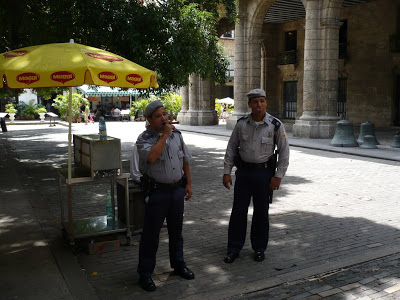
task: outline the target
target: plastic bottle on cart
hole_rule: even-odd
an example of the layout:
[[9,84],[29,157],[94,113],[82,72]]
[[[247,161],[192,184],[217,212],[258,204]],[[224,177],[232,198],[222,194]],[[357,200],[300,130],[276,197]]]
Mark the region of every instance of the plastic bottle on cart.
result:
[[107,216],[107,220],[112,220],[113,218],[113,210],[111,198],[111,191],[109,190],[107,190],[106,205]]
[[107,134],[106,125],[104,117],[100,117],[99,120],[99,134],[100,140],[107,140]]

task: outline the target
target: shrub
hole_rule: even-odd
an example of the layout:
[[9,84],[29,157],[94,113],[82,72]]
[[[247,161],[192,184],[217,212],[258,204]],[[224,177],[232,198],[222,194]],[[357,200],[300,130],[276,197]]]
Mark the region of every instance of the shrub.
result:
[[144,113],[144,111],[150,101],[146,99],[141,99],[143,100],[138,101],[138,115],[139,113],[142,117]]
[[21,102],[17,104],[18,115],[22,117],[23,118],[34,118],[35,114],[35,111],[37,107],[37,104],[36,104],[34,99],[31,99],[28,104],[24,102]]
[[129,115],[135,117],[137,115],[138,111],[138,102],[135,101],[131,103],[131,106]]
[[[60,115],[60,117],[64,119],[68,116],[69,106],[69,90],[68,92],[65,96],[63,95],[57,95],[56,99],[54,99],[54,103],[51,105],[54,107],[59,111]],[[85,103],[89,104],[89,101],[84,99],[83,96],[75,92],[72,96],[72,115],[73,119],[76,119],[80,117],[80,107]]]
[[176,119],[178,114],[180,111],[182,107],[182,98],[179,94],[173,93],[169,93],[161,97],[161,100],[166,110],[172,118]]

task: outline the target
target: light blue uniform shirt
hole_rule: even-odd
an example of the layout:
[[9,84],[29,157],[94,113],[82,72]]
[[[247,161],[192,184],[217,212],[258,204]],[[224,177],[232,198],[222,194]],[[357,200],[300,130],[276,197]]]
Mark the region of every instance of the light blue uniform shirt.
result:
[[141,174],[146,174],[158,182],[163,183],[174,183],[180,180],[184,174],[183,167],[183,162],[189,162],[192,157],[188,149],[183,140],[181,133],[177,130],[173,130],[171,134],[167,139],[166,144],[160,157],[153,163],[146,162],[152,146],[154,146],[160,136],[160,134],[150,128],[149,128],[138,137],[136,144],[139,156],[139,170]]
[[224,174],[230,174],[234,165],[234,160],[238,147],[241,159],[246,162],[253,163],[265,163],[273,155],[275,147],[274,142],[274,136],[276,133],[276,145],[279,153],[275,177],[283,178],[289,165],[289,145],[284,127],[282,123],[277,131],[275,133],[275,126],[272,122],[275,118],[267,113],[260,125],[257,125],[252,118],[251,114],[238,120],[228,143],[224,160]]

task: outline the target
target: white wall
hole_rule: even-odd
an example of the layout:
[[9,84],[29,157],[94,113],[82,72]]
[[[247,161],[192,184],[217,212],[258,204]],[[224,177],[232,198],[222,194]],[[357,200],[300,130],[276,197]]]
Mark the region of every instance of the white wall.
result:
[[25,102],[27,104],[33,99],[35,104],[36,102],[37,104],[37,95],[33,93],[32,94],[32,89],[25,89],[25,93],[21,94],[20,94],[18,98],[20,102]]

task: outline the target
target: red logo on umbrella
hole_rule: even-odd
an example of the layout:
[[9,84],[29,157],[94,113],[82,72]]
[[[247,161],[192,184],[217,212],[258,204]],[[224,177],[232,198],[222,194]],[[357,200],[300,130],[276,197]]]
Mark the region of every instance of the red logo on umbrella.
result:
[[92,58],[99,59],[111,62],[118,61],[123,61],[123,59],[119,57],[110,55],[103,54],[91,53],[84,53]]
[[118,76],[115,74],[111,72],[102,72],[97,75],[99,79],[105,82],[109,83],[118,79]]
[[38,74],[34,73],[24,73],[17,75],[16,80],[21,83],[26,83],[24,84],[30,85],[30,84],[38,81],[39,79],[40,81],[40,77]]
[[125,79],[126,79],[126,81],[134,85],[138,84],[142,82],[143,82],[143,77],[141,75],[137,74],[128,74]]
[[60,71],[58,72],[52,73],[50,76],[51,79],[55,81],[60,82],[64,84],[64,83],[74,79],[75,78],[75,74],[71,72],[67,71]]
[[13,50],[15,51],[10,51],[3,54],[4,57],[7,58],[11,58],[15,57],[22,56],[28,53],[28,51],[26,50]]

